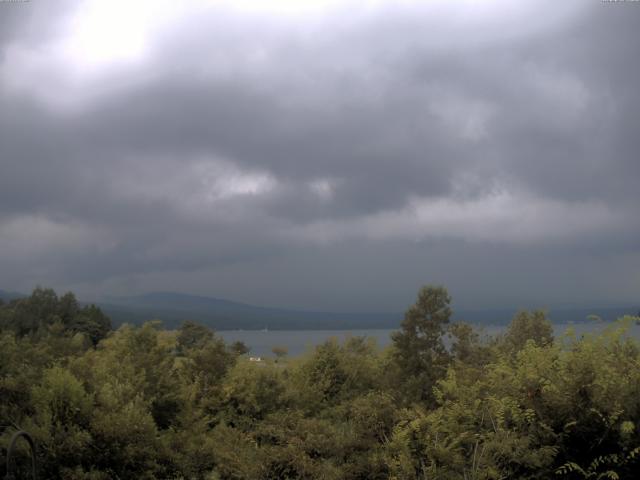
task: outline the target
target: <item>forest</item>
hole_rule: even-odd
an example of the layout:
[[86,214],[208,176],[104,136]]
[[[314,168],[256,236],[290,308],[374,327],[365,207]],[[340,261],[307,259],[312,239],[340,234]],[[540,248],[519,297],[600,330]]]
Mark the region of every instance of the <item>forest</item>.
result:
[[[59,296],[52,289],[38,288],[28,297],[0,303],[0,461],[4,460],[9,438],[18,428],[30,432],[37,445],[38,478],[80,480],[133,479],[469,479],[636,479],[640,470],[640,344],[627,331],[636,318],[627,316],[607,325],[601,333],[579,336],[570,330],[554,339],[552,325],[543,311],[519,311],[501,335],[487,336],[470,324],[452,322],[451,297],[443,286],[424,286],[384,350],[363,336],[327,341],[299,357],[289,359],[285,352],[259,362],[251,361],[245,344],[227,344],[207,327],[187,320],[177,330],[167,330],[157,320],[113,329],[109,318],[96,306],[81,306],[72,292]],[[26,458],[17,457],[16,469],[24,468]]]

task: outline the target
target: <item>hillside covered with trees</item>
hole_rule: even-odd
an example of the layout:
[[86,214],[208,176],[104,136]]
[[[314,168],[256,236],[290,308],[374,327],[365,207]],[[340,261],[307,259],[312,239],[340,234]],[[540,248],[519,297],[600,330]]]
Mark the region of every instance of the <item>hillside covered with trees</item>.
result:
[[415,304],[408,309],[390,347],[382,350],[366,338],[354,337],[342,343],[328,341],[302,357],[250,361],[242,344],[227,345],[207,327],[189,321],[171,332],[156,321],[112,330],[109,318],[96,306],[80,306],[72,293],[59,296],[51,290],[37,288],[30,297],[0,303],[0,423],[6,427],[0,438],[3,455],[11,432],[20,427],[30,432],[37,442],[40,478],[80,480],[135,479],[524,479],[638,478],[640,467],[640,344],[624,332],[635,319],[628,316],[610,325],[603,333],[576,338],[571,332],[557,339],[544,312],[519,312],[503,335],[485,338],[469,324],[451,322],[451,299],[444,287],[422,287]]

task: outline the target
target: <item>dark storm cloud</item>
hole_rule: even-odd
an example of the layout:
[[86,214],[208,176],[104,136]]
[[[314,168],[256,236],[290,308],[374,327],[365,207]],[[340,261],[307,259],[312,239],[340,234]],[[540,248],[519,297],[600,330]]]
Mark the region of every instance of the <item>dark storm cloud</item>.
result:
[[[640,225],[635,209],[640,202],[637,124],[640,100],[637,90],[640,8],[599,3],[488,3],[486,7],[446,3],[336,7],[322,15],[290,17],[219,7],[184,9],[153,27],[140,58],[85,60],[94,48],[109,51],[109,44],[67,41],[76,10],[73,2],[54,7],[33,2],[21,11],[1,5],[0,68],[0,239],[5,247],[0,259],[6,281],[27,284],[49,279],[66,285],[104,282],[136,276],[147,278],[146,290],[193,273],[183,284],[204,291],[195,272],[229,268],[262,278],[263,273],[237,265],[253,265],[275,275],[296,277],[290,259],[318,255],[328,265],[327,250],[339,257],[360,254],[357,241],[370,242],[387,258],[404,258],[397,264],[419,264],[422,257],[433,259],[434,244],[453,242],[445,256],[454,260],[467,244],[478,254],[506,244],[527,263],[563,254],[566,265],[583,265],[587,256],[628,255],[634,265]],[[473,269],[460,264],[449,274],[432,262],[433,269],[455,285]],[[411,290],[418,274],[413,272],[400,286]],[[319,275],[317,289],[332,282],[330,276]],[[264,267],[269,258],[282,263]],[[287,291],[288,279],[276,281]]]

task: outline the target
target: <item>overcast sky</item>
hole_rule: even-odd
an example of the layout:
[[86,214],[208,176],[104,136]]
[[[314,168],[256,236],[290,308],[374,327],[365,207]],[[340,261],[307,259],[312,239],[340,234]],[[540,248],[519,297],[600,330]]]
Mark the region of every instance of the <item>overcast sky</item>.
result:
[[577,305],[638,304],[640,294],[640,2],[564,1],[260,1],[33,1],[0,3],[0,289],[30,291],[36,284],[74,290],[85,299],[162,290],[208,295],[261,305],[344,311],[399,311],[411,303],[422,283],[445,284],[460,308]]

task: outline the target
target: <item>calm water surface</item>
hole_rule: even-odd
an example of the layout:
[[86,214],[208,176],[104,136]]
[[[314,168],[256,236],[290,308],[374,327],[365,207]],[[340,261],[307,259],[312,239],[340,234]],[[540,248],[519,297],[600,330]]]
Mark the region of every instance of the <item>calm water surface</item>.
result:
[[[362,329],[360,330],[286,330],[264,331],[246,330],[222,331],[216,332],[228,342],[243,341],[250,349],[250,355],[272,357],[272,348],[278,346],[287,348],[290,356],[296,356],[311,350],[328,339],[334,338],[341,342],[351,336],[362,336],[374,339],[379,347],[385,347],[391,342],[390,335],[395,329]],[[570,326],[577,336],[600,331],[610,324],[594,323],[558,324],[553,325],[556,337],[562,336]],[[505,330],[506,326],[483,326],[482,331],[487,335],[494,335]],[[640,338],[640,326],[634,325],[630,332],[635,338]]]

